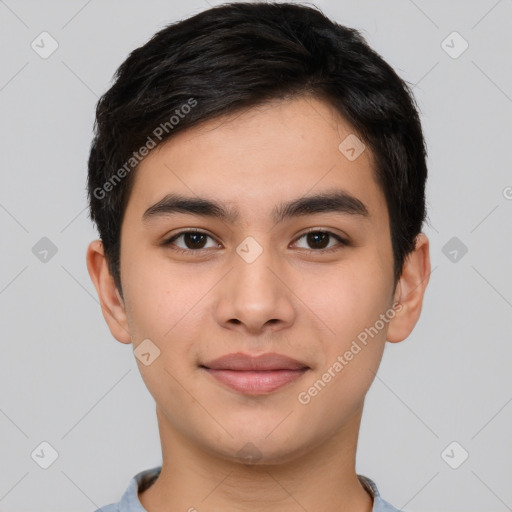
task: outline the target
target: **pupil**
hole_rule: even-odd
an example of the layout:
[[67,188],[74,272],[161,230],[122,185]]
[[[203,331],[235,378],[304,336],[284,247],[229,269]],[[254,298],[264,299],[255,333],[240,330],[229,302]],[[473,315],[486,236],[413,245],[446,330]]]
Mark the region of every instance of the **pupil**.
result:
[[[201,237],[205,238],[205,235],[200,233],[189,233],[185,234],[185,241],[187,248],[202,248],[202,245],[200,240],[198,244],[198,239],[202,238]],[[192,238],[192,244],[186,243],[191,240]]]
[[[328,245],[328,241],[329,235],[326,233],[318,232],[308,233],[308,244],[309,244],[315,248],[319,248],[321,249],[326,247]],[[314,245],[317,244],[320,237],[325,243],[320,243],[320,247]]]

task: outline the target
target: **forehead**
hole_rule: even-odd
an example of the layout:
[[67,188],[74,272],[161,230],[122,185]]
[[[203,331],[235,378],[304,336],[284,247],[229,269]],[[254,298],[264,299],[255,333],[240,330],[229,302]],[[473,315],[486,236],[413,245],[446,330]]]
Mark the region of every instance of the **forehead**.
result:
[[146,210],[169,194],[174,192],[191,197],[211,198],[238,213],[237,218],[275,215],[275,206],[283,201],[331,190],[342,190],[364,203],[371,215],[387,215],[384,197],[375,179],[372,154],[364,146],[349,123],[337,113],[333,107],[318,99],[303,97],[298,99],[273,101],[238,113],[209,120],[175,135],[152,151],[139,165],[135,172],[132,191],[127,208],[127,215],[135,209],[140,219]]

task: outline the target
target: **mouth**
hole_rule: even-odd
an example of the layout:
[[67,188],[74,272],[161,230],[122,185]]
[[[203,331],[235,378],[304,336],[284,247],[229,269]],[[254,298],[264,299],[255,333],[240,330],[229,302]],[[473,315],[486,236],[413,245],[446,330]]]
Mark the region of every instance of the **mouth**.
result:
[[219,382],[238,392],[248,395],[265,395],[297,380],[310,369],[307,365],[296,360],[276,353],[269,353],[258,356],[252,356],[241,353],[237,353],[224,356],[199,366],[203,370]]

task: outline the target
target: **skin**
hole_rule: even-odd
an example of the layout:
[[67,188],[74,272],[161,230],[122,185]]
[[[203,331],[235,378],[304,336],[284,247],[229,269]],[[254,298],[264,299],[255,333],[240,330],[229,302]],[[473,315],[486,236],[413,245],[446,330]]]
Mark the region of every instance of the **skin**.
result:
[[[355,161],[349,161],[337,147],[354,129],[327,104],[319,99],[305,97],[274,102],[233,115],[209,121],[178,134],[151,152],[138,168],[122,226],[121,261],[122,299],[110,274],[100,240],[93,241],[87,251],[87,265],[110,330],[117,341],[137,347],[147,337],[160,349],[160,356],[147,366],[136,360],[142,376],[155,401],[163,455],[161,476],[138,498],[149,512],[185,510],[262,511],[332,511],[371,512],[372,500],[355,475],[355,457],[364,398],[377,372],[386,341],[399,342],[407,337],[418,320],[430,272],[429,241],[423,233],[417,237],[415,251],[407,258],[401,278],[394,288],[392,250],[386,201],[374,177],[372,156],[367,148]],[[200,364],[231,352],[258,354],[274,351],[297,359],[311,368],[299,379],[267,395],[247,396],[222,385],[201,369]],[[366,204],[368,217],[327,212],[288,219],[275,225],[269,213],[280,202],[335,189],[343,189]],[[235,223],[183,213],[159,217],[145,223],[142,214],[169,192],[209,198],[238,209],[241,218]],[[397,302],[396,314],[308,404],[298,402],[298,393],[309,389],[350,346],[357,335],[372,325]],[[186,236],[174,241],[174,247],[203,252],[201,256],[181,254],[161,242],[186,229],[196,228],[209,234],[198,247]],[[252,236],[264,251],[249,265],[235,250],[247,236]],[[311,228],[330,232],[350,240],[346,247],[331,237],[322,245],[301,235]],[[242,455],[248,442],[257,448],[260,458],[249,464]],[[321,253],[325,248],[338,247],[335,252]]]

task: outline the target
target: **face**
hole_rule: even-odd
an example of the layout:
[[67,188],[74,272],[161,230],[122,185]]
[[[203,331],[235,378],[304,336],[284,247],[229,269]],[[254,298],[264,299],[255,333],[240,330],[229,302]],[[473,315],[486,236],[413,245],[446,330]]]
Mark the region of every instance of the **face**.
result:
[[[354,131],[328,104],[310,97],[267,104],[234,116],[212,120],[177,135],[151,153],[138,167],[123,221],[121,239],[121,275],[127,328],[130,340],[135,350],[144,339],[153,358],[158,347],[159,355],[148,366],[137,359],[140,372],[157,405],[161,420],[172,430],[211,453],[233,461],[246,457],[250,445],[262,462],[279,463],[307,452],[345,429],[361,409],[365,395],[377,371],[388,332],[399,312],[393,306],[393,259],[388,214],[384,196],[375,179],[369,148],[353,159],[360,148],[352,139],[338,147]],[[229,367],[229,361],[215,371],[213,360],[232,353],[256,356],[273,352],[299,362],[294,368],[271,356],[274,370],[241,371]],[[215,203],[218,209],[182,203],[180,208],[164,200],[168,194]]]

